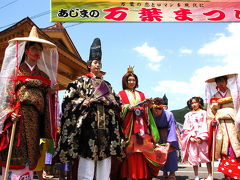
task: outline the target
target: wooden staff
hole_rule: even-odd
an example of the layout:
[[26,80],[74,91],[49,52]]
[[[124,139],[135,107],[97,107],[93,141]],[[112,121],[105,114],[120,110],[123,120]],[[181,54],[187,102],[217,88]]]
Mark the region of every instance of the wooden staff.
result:
[[215,149],[216,137],[215,139],[216,133],[216,127],[213,128],[213,132],[212,147],[212,180],[214,180],[214,167],[215,153]]
[[9,147],[8,152],[8,154],[6,166],[4,178],[4,180],[7,180],[8,178],[8,174],[10,163],[12,152],[13,144],[15,133],[15,131],[17,122],[16,119],[13,123],[11,135]]
[[19,113],[20,101],[17,101],[14,112],[15,113],[17,117],[16,118],[13,122],[13,124],[12,128],[10,141],[9,145],[8,154],[6,166],[5,170],[4,179],[5,180],[9,179],[8,178],[8,174],[11,158],[13,145],[15,133],[17,121],[19,119],[19,115],[18,115]]

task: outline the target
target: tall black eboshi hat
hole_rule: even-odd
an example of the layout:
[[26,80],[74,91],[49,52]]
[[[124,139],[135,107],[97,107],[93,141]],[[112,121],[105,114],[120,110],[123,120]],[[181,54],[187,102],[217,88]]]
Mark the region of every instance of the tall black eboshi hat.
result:
[[164,98],[162,98],[164,102],[163,105],[168,105],[168,99],[165,93],[163,97]]
[[101,42],[99,38],[95,38],[90,48],[89,61],[94,60],[96,60],[101,61],[102,55],[101,46]]

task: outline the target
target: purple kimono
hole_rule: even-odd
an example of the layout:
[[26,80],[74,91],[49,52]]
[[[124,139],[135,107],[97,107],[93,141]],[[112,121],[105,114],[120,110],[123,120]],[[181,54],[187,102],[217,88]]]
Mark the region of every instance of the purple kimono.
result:
[[177,151],[179,148],[179,146],[176,131],[176,122],[174,117],[172,113],[169,111],[163,109],[162,112],[161,116],[157,117],[155,117],[155,121],[160,135],[160,140],[159,142],[160,144],[169,142],[171,145],[175,150],[169,153],[168,156],[167,161],[164,167],[160,169],[164,172],[172,172],[177,171],[178,167],[178,161],[176,149]]

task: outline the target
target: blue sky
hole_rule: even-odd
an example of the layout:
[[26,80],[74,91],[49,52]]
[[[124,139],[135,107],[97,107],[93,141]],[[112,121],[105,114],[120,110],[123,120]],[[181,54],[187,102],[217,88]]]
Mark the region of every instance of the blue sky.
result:
[[[186,106],[186,101],[193,96],[200,96],[204,97],[204,81],[217,71],[230,71],[238,72],[240,69],[240,53],[239,49],[240,39],[240,23],[64,23],[66,29],[80,54],[83,59],[87,61],[89,56],[89,49],[92,42],[95,37],[99,37],[102,42],[103,60],[102,58],[103,70],[107,72],[105,79],[109,81],[117,93],[121,90],[121,78],[125,73],[129,65],[134,65],[136,73],[139,79],[139,86],[138,90],[144,92],[147,97],[162,97],[165,92],[169,100],[169,106],[170,110],[182,108]],[[50,1],[46,0],[37,1],[23,0],[0,0],[0,11],[4,18],[1,18],[0,27],[0,31],[6,29],[8,25],[15,23],[28,16],[33,20],[35,24],[41,28],[53,25],[50,21],[50,15],[48,12],[50,9]],[[64,94],[61,91],[60,98]]]

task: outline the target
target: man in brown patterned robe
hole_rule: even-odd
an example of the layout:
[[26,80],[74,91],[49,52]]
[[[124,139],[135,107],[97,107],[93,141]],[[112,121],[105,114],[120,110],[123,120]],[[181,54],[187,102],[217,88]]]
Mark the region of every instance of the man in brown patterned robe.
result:
[[[51,86],[51,81],[49,77],[46,73],[50,71],[50,69],[46,69],[40,70],[39,66],[44,60],[44,50],[46,53],[46,44],[56,50],[55,45],[48,41],[38,38],[36,27],[33,27],[29,37],[16,38],[11,41],[8,47],[4,61],[6,67],[3,67],[1,73],[1,79],[8,75],[9,84],[5,84],[5,89],[1,88],[0,107],[1,112],[0,115],[0,163],[3,167],[6,166],[7,156],[8,158],[9,141],[11,134],[12,125],[16,122],[16,129],[13,144],[10,165],[10,170],[8,176],[9,179],[16,178],[20,179],[24,177],[32,178],[32,170],[36,167],[38,159],[40,155],[40,138],[52,138],[52,125],[50,115],[50,96],[52,95]],[[16,54],[9,54],[11,48],[17,49]],[[14,71],[10,71],[11,63],[13,64]],[[18,55],[22,52],[23,51],[22,55]],[[5,98],[5,103],[4,100],[3,95]]]
[[[21,105],[19,111],[20,116],[18,121],[14,140],[14,145],[12,155],[11,165],[10,168],[19,169],[24,168],[26,163],[30,163],[29,164],[30,169],[34,169],[37,163],[40,153],[39,154],[40,149],[39,144],[40,137],[51,138],[51,125],[50,123],[48,98],[49,84],[45,84],[42,80],[36,79],[30,79],[31,77],[33,78],[37,76],[44,78],[49,81],[49,80],[46,74],[40,70],[37,66],[31,71],[26,62],[24,62],[20,65],[19,72],[19,77],[29,76],[25,83],[21,80],[17,82],[16,91],[16,101],[20,101]],[[1,151],[1,160],[4,164],[7,158],[8,148]],[[6,122],[6,124],[11,123],[11,117]]]

